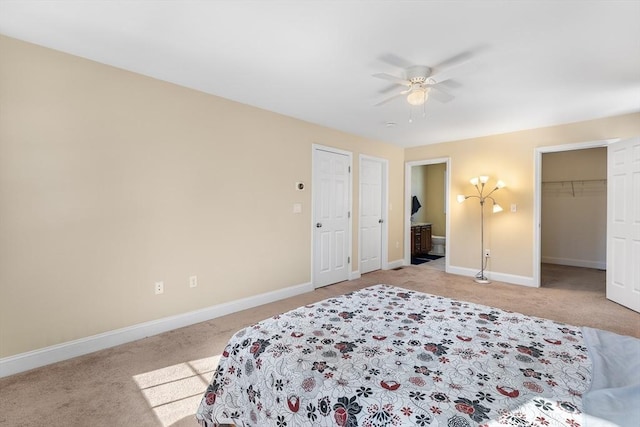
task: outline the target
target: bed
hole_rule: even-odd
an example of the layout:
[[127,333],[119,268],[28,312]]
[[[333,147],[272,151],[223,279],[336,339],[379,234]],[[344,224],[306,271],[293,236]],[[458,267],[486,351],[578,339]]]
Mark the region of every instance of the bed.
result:
[[[249,427],[331,426],[362,427],[389,426],[552,426],[623,425],[583,414],[583,399],[592,389],[594,362],[581,328],[485,306],[386,285],[377,285],[299,308],[263,321],[236,333],[225,348],[218,366],[197,410],[196,417],[201,426],[209,427],[227,424]],[[590,407],[611,410],[611,393],[590,402]],[[637,351],[639,339],[630,338],[622,344],[604,344],[599,347],[626,345],[622,352]],[[622,374],[622,382],[638,377],[638,363]],[[621,409],[633,411],[622,416],[635,416],[636,400]],[[633,392],[615,400],[635,399]],[[594,342],[600,335],[589,330]],[[599,388],[611,388],[606,380]]]

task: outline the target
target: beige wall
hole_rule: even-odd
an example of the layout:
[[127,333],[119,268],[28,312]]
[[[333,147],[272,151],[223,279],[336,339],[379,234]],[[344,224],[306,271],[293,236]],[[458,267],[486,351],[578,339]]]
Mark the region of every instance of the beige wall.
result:
[[[353,151],[353,201],[358,201],[358,153],[389,159],[389,250],[388,261],[403,259],[404,161],[451,157],[451,196],[472,191],[467,179],[482,172],[504,180],[510,185],[496,196],[501,204],[517,203],[519,211],[489,218],[487,240],[492,252],[491,270],[530,277],[532,271],[533,147],[640,134],[640,114],[407,149],[350,135],[22,42],[0,36],[0,300],[0,358],[160,318],[309,282],[311,237],[310,184],[304,192],[294,191],[295,181],[311,182],[311,147],[314,143]],[[451,265],[476,268],[478,247],[469,244],[478,234],[478,206],[451,204]],[[357,261],[357,202],[353,206],[353,259]],[[164,280],[165,294],[153,295],[153,281]],[[198,275],[199,287],[190,290],[187,277]],[[292,214],[293,203],[303,203],[303,214]]]
[[[491,176],[489,184],[495,184],[497,179],[505,180],[507,187],[495,193],[496,199],[505,209],[501,214],[488,214],[485,229],[485,247],[491,249],[491,259],[487,269],[492,271],[529,278],[533,277],[534,165],[535,147],[550,146],[615,138],[626,138],[640,134],[640,112],[618,116],[563,125],[412,148],[405,150],[405,162],[445,157],[450,157],[451,177],[450,197],[452,201],[450,215],[450,234],[447,241],[450,251],[450,262],[452,266],[479,269],[480,244],[479,217],[479,204],[472,199],[460,204],[455,202],[456,194],[473,194],[474,188],[468,183],[471,177],[483,174]],[[517,213],[508,212],[511,204],[517,204]]]
[[[0,284],[0,358],[160,318],[311,281],[311,175],[312,143],[353,151],[353,231],[353,260],[357,260],[358,153],[389,159],[389,203],[396,208],[389,212],[389,261],[402,259],[403,211],[403,149],[379,142],[368,140],[5,37],[0,37]],[[165,294],[155,297],[152,283],[164,280]],[[189,289],[188,276],[198,275],[198,288]],[[303,214],[292,214],[293,203],[303,203]],[[294,190],[296,180],[308,183],[304,192]]]
[[606,268],[607,178],[607,148],[595,148],[542,154],[541,256],[542,262],[593,268]]

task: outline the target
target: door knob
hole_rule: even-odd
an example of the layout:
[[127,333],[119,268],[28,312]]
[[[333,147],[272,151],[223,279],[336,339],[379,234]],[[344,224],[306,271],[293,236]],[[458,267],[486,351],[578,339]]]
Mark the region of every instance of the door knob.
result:
[[383,223],[383,219],[379,219],[378,222],[378,223],[382,224],[380,223]]
[[322,223],[318,222],[316,225],[316,228],[321,228],[322,227]]

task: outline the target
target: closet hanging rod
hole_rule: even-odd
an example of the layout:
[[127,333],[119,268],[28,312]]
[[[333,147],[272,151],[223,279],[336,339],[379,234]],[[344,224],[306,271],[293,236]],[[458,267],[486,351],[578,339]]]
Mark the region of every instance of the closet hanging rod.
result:
[[582,180],[578,179],[579,180],[568,180],[546,181],[542,181],[543,184],[555,184],[574,183],[588,183],[595,182],[606,183],[608,179],[586,179]]
[[586,183],[599,183],[606,184],[607,180],[605,179],[589,179],[585,180],[571,180],[549,181],[542,181],[542,184],[560,184],[564,187],[565,184],[571,184],[571,193],[574,198],[575,196],[575,183],[579,183],[583,185]]

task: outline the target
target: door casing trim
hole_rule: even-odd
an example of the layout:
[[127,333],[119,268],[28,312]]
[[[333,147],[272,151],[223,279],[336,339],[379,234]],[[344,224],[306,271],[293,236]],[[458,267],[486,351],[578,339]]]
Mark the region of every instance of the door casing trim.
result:
[[619,140],[618,137],[613,139],[608,139],[582,142],[548,146],[536,147],[534,153],[534,174],[533,181],[534,185],[533,216],[533,253],[532,262],[533,269],[532,286],[537,287],[541,287],[541,230],[542,184],[542,154],[547,153],[560,152],[578,150],[593,148],[605,147]]

